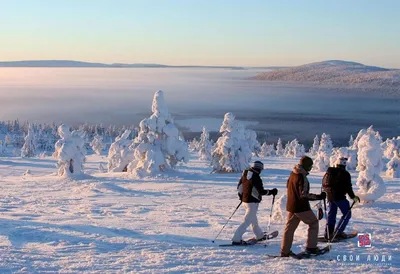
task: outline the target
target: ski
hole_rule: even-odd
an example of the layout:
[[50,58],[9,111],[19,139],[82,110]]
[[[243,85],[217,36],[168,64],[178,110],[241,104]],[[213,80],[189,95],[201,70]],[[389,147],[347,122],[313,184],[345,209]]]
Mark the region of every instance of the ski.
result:
[[243,244],[235,245],[231,243],[232,244],[222,244],[218,246],[222,247],[237,246],[243,247],[244,246],[250,246],[258,244],[263,244],[265,247],[265,241],[268,240],[272,239],[277,237],[279,233],[278,231],[274,231],[272,232],[267,234],[266,232],[265,235],[265,239],[261,241],[258,241],[254,238],[249,239],[245,241],[244,242]]
[[[349,233],[346,238],[336,238],[332,241],[330,242],[333,243],[345,241],[348,239],[350,239],[356,237],[358,234],[358,232],[356,231]],[[328,242],[328,240],[323,237],[325,236],[319,236],[318,239],[319,242]]]
[[299,253],[294,255],[293,258],[301,260],[302,259],[304,259],[316,257],[324,254],[330,251],[330,246],[328,245],[327,244],[324,248],[320,249],[320,253],[318,254],[311,254],[305,251]]
[[295,254],[291,255],[288,257],[281,257],[280,255],[276,255],[268,254],[266,255],[270,258],[292,258],[300,260],[302,259],[313,258],[324,254],[330,251],[330,246],[328,245],[320,249],[320,253],[318,254],[311,254],[305,251]]

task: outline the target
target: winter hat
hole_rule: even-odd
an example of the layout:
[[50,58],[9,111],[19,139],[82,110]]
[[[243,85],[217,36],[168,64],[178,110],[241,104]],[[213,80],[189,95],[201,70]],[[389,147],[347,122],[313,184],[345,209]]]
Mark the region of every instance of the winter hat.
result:
[[307,156],[303,156],[300,160],[300,166],[301,164],[306,171],[310,171],[312,167],[313,164],[313,160],[311,158]]
[[264,169],[264,164],[260,161],[254,161],[256,162],[252,163],[251,167],[255,169],[262,170]]
[[348,158],[342,157],[338,159],[336,163],[337,166],[341,165],[342,166],[346,166]]

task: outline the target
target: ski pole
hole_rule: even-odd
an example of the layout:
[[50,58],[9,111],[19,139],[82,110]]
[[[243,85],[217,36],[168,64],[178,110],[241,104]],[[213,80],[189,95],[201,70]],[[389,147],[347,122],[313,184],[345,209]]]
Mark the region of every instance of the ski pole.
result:
[[328,220],[327,212],[326,203],[326,199],[327,198],[323,199],[324,207],[324,209],[325,213],[324,211],[326,222],[326,226],[325,228],[327,232],[328,238],[328,243],[329,251],[331,246],[330,245],[331,242],[329,233]]
[[215,241],[218,237],[222,231],[229,221],[233,216],[242,203],[242,201],[241,201],[236,208],[232,214],[223,226],[217,235],[212,242],[214,243]]
[[331,241],[332,242],[333,242],[338,232],[344,221],[348,215],[349,213],[350,215],[351,210],[355,203],[355,201],[353,201],[353,202],[347,213],[345,215],[341,220],[338,226],[335,231],[334,235]]
[[273,195],[272,203],[270,212],[268,225],[267,230],[266,232],[269,233],[270,228],[271,220],[273,209],[273,207],[275,199],[275,195]]

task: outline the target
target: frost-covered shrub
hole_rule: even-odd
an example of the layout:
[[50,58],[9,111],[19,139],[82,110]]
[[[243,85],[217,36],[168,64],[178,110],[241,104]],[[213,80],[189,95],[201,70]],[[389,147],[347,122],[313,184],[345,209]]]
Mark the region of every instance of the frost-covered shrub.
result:
[[36,140],[34,131],[32,127],[32,125],[30,125],[28,130],[28,134],[25,136],[25,140],[24,144],[21,149],[21,157],[34,157],[36,154]]
[[209,134],[206,128],[204,126],[200,138],[200,140],[198,144],[198,148],[200,159],[203,160],[210,161],[211,159],[212,146],[211,142],[209,138]]
[[320,143],[318,135],[316,135],[313,140],[313,143],[308,153],[311,157],[317,156],[316,155],[319,150],[319,141]]
[[225,114],[223,122],[220,129],[221,137],[217,140],[212,153],[212,160],[211,164],[214,172],[240,172],[248,167],[251,160],[252,154],[249,144],[246,138],[243,125],[235,121],[235,117],[231,112]]
[[120,137],[116,137],[115,142],[111,144],[108,154],[108,172],[126,172],[129,164],[133,159],[134,152],[130,147],[133,141],[128,139],[132,131],[127,129]]
[[284,156],[288,158],[296,158],[301,157],[305,155],[305,150],[304,145],[300,144],[297,140],[296,138],[286,145],[285,150],[285,154]]
[[346,167],[347,167],[347,170],[356,170],[357,164],[357,150],[355,149],[351,149],[349,148],[347,152],[348,154],[348,159]]
[[274,144],[267,144],[265,141],[261,147],[261,149],[260,156],[263,157],[275,156],[276,154],[275,148]]
[[276,149],[276,155],[279,156],[283,156],[284,154],[284,150],[281,138],[279,138],[277,142]]
[[83,164],[85,160],[86,151],[84,147],[85,141],[84,142],[85,132],[76,130],[71,133],[69,130],[69,126],[63,124],[58,127],[58,133],[61,139],[56,142],[55,147],[55,151],[52,156],[57,159],[58,175],[61,176],[67,177],[73,174],[76,175],[83,173]]
[[349,148],[354,149],[358,150],[358,143],[362,136],[366,134],[367,133],[367,129],[361,129],[358,133],[356,137],[353,141],[352,146]]
[[393,152],[395,153],[394,154],[391,160],[387,163],[386,167],[387,167],[386,175],[392,178],[400,178],[400,161],[399,152],[397,150]]
[[314,161],[314,164],[313,169],[315,170],[322,171],[326,171],[330,164],[330,159],[332,152],[333,145],[329,135],[323,133],[321,137],[319,148],[319,150]]
[[354,144],[354,140],[353,135],[351,135],[349,141],[349,148],[352,148]]
[[176,127],[165,103],[163,91],[160,90],[155,93],[152,104],[152,115],[148,118],[143,119],[140,123],[140,128],[138,136],[134,140],[134,160],[129,164],[128,169],[137,176],[154,175],[159,172],[173,168],[180,162],[188,162],[189,158],[188,146],[184,139]]
[[103,137],[99,135],[95,135],[94,138],[90,144],[90,145],[93,150],[97,155],[101,155],[101,153],[105,147],[105,145],[103,141]]
[[381,146],[383,150],[383,154],[385,158],[389,160],[393,158],[395,153],[395,151],[399,151],[400,149],[400,136],[396,138],[394,137],[391,139],[387,138],[386,141],[381,144]]
[[371,202],[375,201],[385,194],[386,190],[385,184],[380,176],[380,173],[383,168],[383,163],[382,159],[383,153],[382,149],[380,145],[382,141],[379,133],[374,131],[371,126],[357,141],[358,151],[358,163],[357,170],[360,172],[357,180],[357,185],[360,190],[359,195],[362,201],[367,202]]
[[199,150],[199,145],[200,141],[195,138],[190,141],[188,141],[188,150],[191,152],[198,152]]
[[2,156],[6,155],[6,146],[4,141],[0,140],[0,156]]
[[261,146],[257,139],[257,135],[255,131],[247,129],[246,131],[245,129],[245,137],[249,145],[249,147],[252,152],[253,156],[259,156],[259,154],[261,151]]
[[343,157],[348,159],[346,167],[347,170],[355,170],[357,165],[357,154],[356,150],[350,149],[347,147],[342,147],[338,148],[333,148],[332,152],[333,152],[331,157],[330,158],[330,165],[331,167],[335,167],[337,163],[338,159],[342,158]]
[[279,198],[277,199],[274,205],[274,208],[272,218],[273,221],[278,223],[282,223],[286,221],[287,215],[286,205],[287,201],[287,196],[288,195],[284,194]]
[[5,137],[5,145],[6,147],[11,146],[12,146],[12,138],[8,133]]

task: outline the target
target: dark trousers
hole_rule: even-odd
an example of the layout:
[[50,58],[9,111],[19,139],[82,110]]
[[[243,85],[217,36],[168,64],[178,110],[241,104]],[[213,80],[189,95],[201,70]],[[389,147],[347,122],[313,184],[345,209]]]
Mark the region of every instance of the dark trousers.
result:
[[[349,211],[350,207],[350,203],[346,198],[345,200],[341,200],[329,202],[328,205],[328,228],[334,229],[336,222],[336,217],[338,208],[339,208],[343,215],[340,220],[338,224],[338,228],[340,226],[338,233],[340,233],[344,231],[351,217],[351,211],[350,213]],[[349,212],[349,213],[346,217],[346,215]]]

